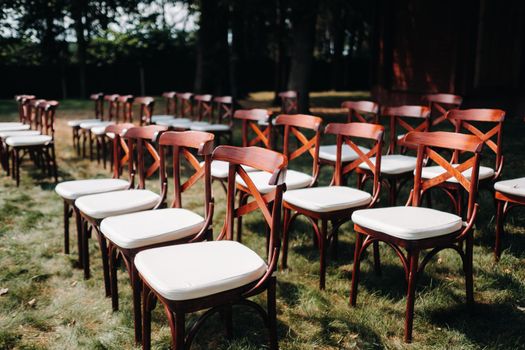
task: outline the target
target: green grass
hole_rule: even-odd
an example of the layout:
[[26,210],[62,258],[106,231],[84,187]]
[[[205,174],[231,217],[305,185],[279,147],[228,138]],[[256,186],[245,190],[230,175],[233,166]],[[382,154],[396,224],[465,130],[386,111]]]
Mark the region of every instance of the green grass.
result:
[[[338,260],[329,259],[326,291],[318,291],[318,254],[312,243],[311,227],[302,219],[293,227],[289,257],[289,270],[278,272],[278,323],[281,349],[510,349],[525,348],[525,217],[519,209],[513,212],[507,221],[502,260],[494,265],[492,254],[494,235],[494,205],[489,193],[481,193],[481,213],[476,226],[474,260],[476,305],[470,308],[465,306],[463,277],[459,258],[454,252],[444,251],[429,265],[418,282],[413,344],[407,345],[402,342],[405,302],[405,289],[402,268],[394,253],[385,247],[381,247],[383,275],[375,276],[368,257],[364,261],[357,308],[348,305],[354,236],[350,223],[341,229]],[[130,289],[127,274],[122,270],[119,276],[121,311],[112,313],[109,299],[104,297],[100,259],[96,243],[92,240],[90,244],[93,278],[85,281],[80,270],[76,268],[76,240],[72,239],[72,255],[63,255],[62,201],[53,191],[54,184],[25,162],[22,171],[21,188],[16,188],[12,180],[4,176],[0,177],[0,287],[10,290],[0,298],[0,349],[134,349]],[[194,349],[259,349],[265,347],[266,332],[257,316],[245,308],[235,307],[235,341],[226,341],[218,318],[211,318],[195,339]],[[61,179],[79,179],[89,177],[107,177],[110,173],[94,162],[78,159],[72,150],[70,132],[64,120],[90,116],[91,104],[77,100],[67,100],[60,107],[56,140]],[[525,128],[522,121],[508,120],[504,133],[506,162],[504,178],[524,176],[525,157],[523,151]],[[248,216],[244,221],[245,243],[263,254],[263,218],[256,213]],[[154,312],[153,345],[155,349],[168,349],[170,345],[169,331],[162,307]],[[342,99],[360,94],[338,96],[328,93],[314,97],[316,106],[338,106]],[[224,213],[224,194],[219,185],[214,184],[217,207],[214,224],[217,233]],[[16,120],[16,105],[10,101],[0,101],[0,120]],[[201,211],[200,192],[202,188],[196,187],[184,200],[190,208]],[[258,94],[244,104],[248,105],[269,106],[270,94]],[[330,171],[324,168],[320,183],[327,184]],[[159,189],[155,179],[147,183],[153,191]],[[303,162],[300,166],[307,170],[309,163]],[[263,304],[265,297],[255,298]]]

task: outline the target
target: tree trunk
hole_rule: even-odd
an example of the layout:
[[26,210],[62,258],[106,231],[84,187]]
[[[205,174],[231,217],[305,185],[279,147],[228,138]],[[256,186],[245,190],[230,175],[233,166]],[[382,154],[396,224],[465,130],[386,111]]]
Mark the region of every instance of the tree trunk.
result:
[[292,56],[291,67],[288,84],[288,89],[298,91],[299,95],[299,108],[300,112],[308,112],[309,108],[309,94],[310,82],[313,59],[313,52],[315,41],[315,33],[317,14],[318,0],[293,0],[291,4],[292,44]]
[[74,23],[74,26],[77,43],[77,57],[79,68],[79,87],[80,97],[86,98],[86,60],[87,42],[85,36],[85,26],[83,22],[85,11],[85,2],[82,0],[73,0],[72,5],[71,12]]
[[274,84],[274,105],[279,105],[280,101],[278,94],[286,88],[285,49],[284,39],[285,35],[285,11],[284,0],[276,0],[275,8],[276,14],[275,19],[275,29],[277,41],[275,57]]
[[[343,51],[345,39],[345,33],[343,25],[340,21],[336,21],[332,27],[333,52],[332,59],[332,73],[331,86],[333,90],[340,90],[342,87],[344,79],[343,68],[344,62],[343,55]],[[334,17],[340,19],[341,21],[344,20],[344,16],[339,17],[334,12]]]

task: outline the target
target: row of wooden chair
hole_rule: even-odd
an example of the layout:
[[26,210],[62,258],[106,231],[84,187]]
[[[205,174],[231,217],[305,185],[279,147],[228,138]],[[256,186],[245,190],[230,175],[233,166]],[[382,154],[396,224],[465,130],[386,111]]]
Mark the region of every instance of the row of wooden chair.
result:
[[57,168],[54,143],[54,136],[56,111],[59,105],[58,101],[38,99],[31,95],[17,95],[15,98],[18,104],[19,118],[19,122],[8,122],[0,123],[0,162],[7,175],[11,175],[16,182],[17,187],[20,183],[20,164],[26,156],[29,156],[37,168],[41,169],[57,182]]

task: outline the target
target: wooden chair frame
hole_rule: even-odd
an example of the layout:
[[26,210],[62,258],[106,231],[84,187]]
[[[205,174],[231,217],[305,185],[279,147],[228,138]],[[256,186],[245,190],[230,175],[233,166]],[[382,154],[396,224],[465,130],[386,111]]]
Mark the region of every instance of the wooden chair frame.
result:
[[184,93],[177,93],[176,95],[177,99],[177,103],[180,109],[176,115],[177,116],[181,118],[184,118],[193,119],[193,105],[192,100],[193,94],[188,92]]
[[[326,262],[327,245],[332,242],[333,252],[336,257],[337,251],[338,231],[339,227],[350,220],[352,214],[355,210],[374,207],[379,197],[381,184],[379,180],[380,176],[381,153],[384,131],[384,127],[380,125],[361,123],[350,123],[346,124],[336,123],[326,125],[325,134],[335,135],[337,140],[336,162],[335,163],[333,180],[331,185],[344,186],[344,177],[358,168],[359,164],[364,163],[368,164],[373,174],[373,186],[372,201],[364,206],[327,212],[317,212],[296,206],[284,200],[283,205],[284,210],[283,219],[283,244],[281,265],[283,269],[287,268],[288,243],[291,224],[300,215],[305,216],[313,226],[317,245],[320,252],[320,272],[319,289],[325,289]],[[343,145],[348,145],[358,154],[359,158],[351,162],[343,163],[341,159]],[[374,140],[374,145],[370,151],[366,153],[362,152],[354,141],[356,138]],[[377,244],[374,248],[374,254],[377,268],[379,265],[379,253]],[[375,165],[370,161],[370,157],[378,157]],[[332,231],[328,236],[328,223],[332,223]]]
[[33,95],[17,95],[16,94],[15,99],[17,102],[18,106],[19,118],[19,122],[23,124],[27,124],[27,103],[31,100],[35,99],[37,97]]
[[501,255],[501,250],[502,240],[505,234],[504,229],[504,222],[510,210],[513,208],[521,206],[525,206],[525,197],[516,195],[513,195],[496,190],[494,194],[497,208],[496,211],[496,232],[494,250],[494,259],[497,263],[500,259]]
[[431,112],[431,122],[430,129],[432,129],[446,120],[446,114],[449,110],[456,109],[460,108],[463,101],[463,99],[461,96],[452,94],[444,93],[436,93],[432,94],[423,95],[422,100],[427,103],[429,108]]
[[176,92],[175,91],[171,91],[169,92],[165,92],[161,95],[165,100],[165,111],[166,115],[171,115],[176,116],[177,106]]
[[[94,107],[95,119],[103,120],[103,115],[104,95],[105,94],[101,93],[90,94],[90,98],[94,103]],[[81,137],[80,126],[74,126],[72,129],[72,134],[73,146],[76,150],[78,156],[82,155],[81,154]]]
[[[361,256],[368,246],[376,242],[384,242],[393,249],[401,260],[405,273],[405,279],[408,285],[404,338],[405,342],[411,342],[412,336],[415,290],[417,278],[429,261],[441,250],[450,248],[458,252],[462,260],[466,283],[466,299],[469,304],[474,303],[473,286],[473,234],[472,230],[478,211],[477,197],[480,153],[484,142],[476,136],[444,132],[415,132],[407,133],[405,141],[417,147],[417,165],[414,180],[414,186],[406,206],[420,206],[423,194],[432,188],[441,184],[450,178],[455,177],[468,194],[468,208],[466,218],[466,225],[458,231],[445,235],[431,238],[415,240],[407,240],[391,236],[386,233],[375,231],[354,223],[354,228],[357,234],[355,248],[350,302],[352,306],[356,306],[357,291],[360,269]],[[456,168],[436,151],[435,148],[472,153],[471,157]],[[447,172],[430,179],[423,179],[421,176],[424,163],[428,157],[444,168]],[[472,169],[471,180],[467,179],[462,172],[468,169]],[[420,252],[430,250],[420,261]]]
[[216,134],[216,143],[221,145],[221,140],[224,139],[226,144],[232,144],[233,126],[233,121],[234,109],[233,98],[230,96],[220,96],[218,97],[214,97],[213,100],[214,108],[213,106],[212,116],[215,120],[217,124],[226,124],[229,128],[226,130],[218,130],[208,131]]
[[[233,240],[233,228],[235,218],[250,211],[258,210],[262,211],[265,222],[270,227],[269,251],[266,273],[258,280],[238,288],[207,296],[183,301],[168,300],[159,294],[143,280],[143,349],[150,350],[151,334],[151,314],[158,300],[163,305],[168,318],[172,337],[172,347],[176,350],[189,349],[195,336],[204,323],[209,317],[217,312],[221,312],[226,321],[226,333],[229,338],[232,333],[232,305],[237,304],[252,307],[263,319],[269,330],[269,349],[278,349],[276,310],[276,281],[275,272],[279,257],[280,243],[280,223],[282,194],[285,189],[284,179],[286,172],[286,157],[279,153],[257,147],[248,147],[218,146],[212,155],[212,159],[230,162],[228,181],[227,205],[225,223],[217,239]],[[270,183],[276,186],[270,196],[260,194],[242,167],[244,165],[273,173]],[[235,191],[237,174],[246,180],[247,190],[256,199],[248,204],[235,208]],[[185,326],[186,314],[207,309],[187,332]],[[267,311],[248,298],[267,291]],[[270,204],[267,197],[273,197],[271,209],[268,208]]]
[[145,125],[150,125],[151,123],[151,118],[153,114],[155,101],[153,97],[146,96],[144,97],[137,97],[134,99],[134,103],[139,105],[139,120],[140,126]]
[[[173,171],[174,197],[170,207],[175,208],[182,208],[182,194],[202,178],[204,182],[204,215],[205,221],[200,232],[194,235],[180,239],[129,249],[122,247],[108,239],[108,248],[112,303],[113,311],[118,310],[117,258],[121,257],[128,271],[132,287],[135,333],[135,340],[140,343],[142,336],[141,295],[142,285],[136,268],[134,264],[134,259],[137,253],[143,250],[158,247],[212,239],[213,199],[211,193],[211,183],[210,172],[211,156],[213,149],[213,134],[195,131],[177,132],[170,131],[161,134],[157,141],[159,145],[161,194],[161,199],[153,210],[164,207],[167,198],[168,188],[168,181],[166,153],[171,150]],[[194,173],[182,184],[181,163],[182,158],[186,159],[187,163],[193,168]],[[204,158],[203,167],[191,151],[197,151],[198,155]]]
[[[93,146],[95,140],[90,130],[83,129],[79,127],[79,131],[81,135],[82,141],[82,157],[86,158],[86,143],[88,143],[89,153],[89,159],[93,160],[94,153]],[[108,112],[107,116],[109,121],[113,121],[116,117],[118,112],[118,106],[117,102],[120,95],[114,94],[112,95],[107,95],[103,96],[104,101],[107,101],[108,107]],[[100,120],[103,121],[104,119],[103,114],[101,114]]]
[[205,95],[196,95],[192,98],[195,102],[195,106],[194,110],[196,113],[196,117],[197,121],[209,121],[211,124],[213,117],[213,108],[212,99],[213,99],[212,95],[207,94]]
[[278,95],[281,100],[281,114],[295,114],[299,113],[299,109],[298,102],[299,95],[297,91],[290,90],[288,91],[280,92]]

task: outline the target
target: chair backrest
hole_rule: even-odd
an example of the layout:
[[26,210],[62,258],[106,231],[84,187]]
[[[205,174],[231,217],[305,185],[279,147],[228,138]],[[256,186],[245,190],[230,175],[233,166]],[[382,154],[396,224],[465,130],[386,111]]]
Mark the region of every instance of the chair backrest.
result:
[[[255,146],[261,144],[266,148],[271,149],[272,147],[272,121],[270,117],[272,113],[265,109],[252,109],[248,110],[238,110],[234,112],[234,118],[242,121],[242,147]],[[260,123],[258,122],[264,122],[267,124],[262,131]]]
[[102,93],[95,93],[90,95],[90,101],[91,99],[94,103],[94,113],[96,119],[100,119],[103,120],[104,106],[104,94]]
[[[154,144],[162,132],[166,130],[167,128],[163,126],[151,125],[138,127],[128,129],[126,133],[122,136],[127,140],[127,144],[129,151],[128,165],[130,186],[140,189],[144,189],[146,179],[155,174],[160,167],[160,157]],[[150,155],[153,161],[147,169],[146,166],[145,151]],[[138,173],[138,183],[135,187],[135,181],[136,173]]]
[[118,124],[121,120],[124,123],[132,123],[133,119],[132,107],[134,99],[133,95],[119,95],[115,103],[116,107],[115,112],[115,120]]
[[[287,159],[283,154],[273,151],[258,147],[218,146],[213,153],[212,159],[229,162],[229,167],[227,187],[226,218],[220,234],[217,239],[224,239],[233,240],[234,222],[235,218],[259,209],[263,215],[265,222],[270,228],[268,251],[268,271],[257,284],[259,286],[263,284],[275,269],[279,257],[280,243],[281,216],[282,196],[285,186]],[[249,166],[261,171],[272,173],[269,184],[275,186],[274,190],[265,194],[260,193],[242,166]],[[237,176],[243,179],[246,185],[245,190],[252,196],[253,201],[236,208],[235,204],[236,192],[236,180]],[[269,203],[273,203],[270,210]]]
[[[443,183],[451,178],[455,178],[468,194],[468,199],[467,220],[469,221],[475,213],[475,208],[477,197],[480,155],[484,141],[475,135],[469,135],[450,132],[422,132],[416,131],[407,133],[405,142],[409,143],[417,147],[417,161],[414,179],[414,187],[410,195],[408,205],[417,206],[421,206],[421,199],[424,192]],[[467,152],[473,155],[461,164],[455,164],[451,161],[447,160],[438,153],[440,149],[444,149],[454,152]],[[422,178],[422,169],[426,159],[430,159],[444,169],[443,173],[439,174],[432,178]],[[462,173],[470,169],[471,171],[469,179]],[[441,188],[451,196],[453,196],[447,189]]]
[[166,115],[175,115],[177,110],[176,92],[172,91],[168,92],[163,92],[162,96],[165,100],[165,107]]
[[134,100],[134,104],[137,104],[139,108],[139,119],[140,125],[150,125],[151,123],[151,118],[153,114],[154,106],[155,101],[153,97],[145,96],[141,97],[136,97]]
[[41,103],[47,101],[43,99],[32,99],[27,101],[26,108],[26,124],[30,125],[31,129],[37,130],[41,130],[42,121],[43,121],[42,113],[43,109],[38,107]]
[[28,112],[28,105],[29,101],[35,99],[35,95],[16,95],[15,98],[18,104],[19,120],[20,123],[26,124],[29,120],[29,118],[27,114]]
[[446,120],[446,112],[452,109],[456,109],[460,107],[464,99],[461,96],[452,94],[444,93],[436,93],[434,94],[428,94],[423,96],[422,99],[423,101],[427,102],[431,113],[431,128],[441,123]]
[[[503,124],[505,117],[505,111],[497,109],[472,109],[462,110],[456,109],[448,112],[446,117],[455,125],[455,132],[466,132],[478,136],[484,143],[495,155],[495,171],[494,180],[500,176],[503,166],[504,158],[502,154],[502,138]],[[489,127],[489,130],[485,132],[480,129],[477,124],[482,124]],[[458,161],[460,152],[456,151],[453,155],[453,161]]]
[[370,101],[346,101],[342,103],[341,107],[348,110],[347,123],[354,122],[371,123],[376,124],[379,122],[378,117],[379,107],[377,103]]
[[[162,200],[165,201],[168,193],[167,150],[171,150],[172,160],[174,195],[171,207],[182,208],[182,194],[196,183],[200,179],[204,179],[204,205],[205,219],[210,213],[210,203],[212,202],[211,187],[211,156],[214,146],[214,135],[210,133],[195,131],[175,132],[169,131],[161,134],[159,140],[160,170],[160,174],[162,194]],[[182,182],[182,158],[186,159],[193,172],[183,184]],[[197,159],[193,153],[195,153],[205,160],[203,164]]]
[[[383,141],[384,129],[383,125],[364,123],[331,123],[326,126],[325,134],[331,134],[336,136],[336,161],[332,183],[337,186],[342,186],[344,175],[356,170],[361,163],[366,163],[373,174],[373,190],[374,198],[379,194],[380,186],[380,178],[381,154]],[[359,157],[348,164],[343,165],[342,158],[342,148],[346,143]],[[358,146],[354,139],[365,139],[373,141],[373,145],[367,153],[363,152]],[[375,164],[371,161],[372,157],[376,157]]]
[[298,101],[298,92],[296,91],[291,90],[289,91],[285,91],[278,94],[281,100],[281,113],[284,114],[297,114],[299,110]]
[[[319,174],[319,151],[321,135],[322,119],[319,117],[300,114],[288,115],[283,114],[276,117],[274,121],[275,126],[284,126],[283,147],[283,154],[287,156],[289,162],[299,157],[303,154],[307,153],[313,158],[312,172],[313,182],[309,185],[313,185],[316,181]],[[310,139],[301,131],[301,129],[311,130],[315,133]],[[291,139],[295,139],[300,146],[292,151],[290,146],[291,146]]]
[[383,108],[381,115],[383,116],[390,117],[390,128],[388,154],[393,154],[397,152],[397,145],[403,145],[402,139],[398,139],[399,132],[404,133],[412,131],[428,131],[430,124],[430,111],[428,107],[416,105],[402,105],[404,106],[388,107]]
[[205,95],[195,95],[193,98],[195,102],[195,107],[194,112],[196,112],[196,117],[199,122],[204,120],[212,122],[213,112],[212,97],[209,93]]
[[[107,120],[110,121],[116,120],[118,116],[118,100],[120,96],[117,94],[113,94],[109,95],[105,95],[103,100],[107,101],[108,105],[108,116]],[[101,118],[102,120],[103,116],[103,114],[102,113]]]
[[180,110],[177,114],[176,116],[183,118],[190,118],[190,120],[193,116],[193,109],[192,98],[193,94],[188,92],[184,93],[178,93],[176,94],[177,98],[177,103],[179,106]]
[[45,100],[38,103],[37,107],[37,115],[38,115],[37,119],[39,119],[38,126],[39,129],[42,134],[51,136],[54,140],[54,133],[55,129],[54,126],[56,114],[56,111],[59,105],[59,101],[49,100]]
[[129,149],[126,142],[122,137],[127,131],[127,130],[135,127],[135,125],[130,123],[123,123],[119,124],[108,125],[105,129],[105,134],[112,133],[113,135],[112,139],[113,169],[113,178],[119,178],[122,173],[123,167],[127,165],[129,161]]
[[213,101],[215,105],[216,123],[221,124],[227,124],[231,126],[233,122],[233,115],[234,111],[233,104],[233,98],[230,96],[220,96],[215,98],[214,96]]

